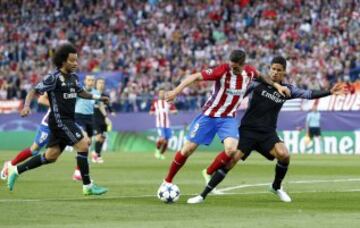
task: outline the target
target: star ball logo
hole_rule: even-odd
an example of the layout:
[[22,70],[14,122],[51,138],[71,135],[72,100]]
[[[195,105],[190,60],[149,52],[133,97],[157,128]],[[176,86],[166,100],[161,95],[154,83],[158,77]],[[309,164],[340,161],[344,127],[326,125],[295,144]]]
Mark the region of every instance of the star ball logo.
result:
[[211,75],[213,73],[213,69],[212,69],[208,68],[210,69],[205,70],[205,72],[207,75]]

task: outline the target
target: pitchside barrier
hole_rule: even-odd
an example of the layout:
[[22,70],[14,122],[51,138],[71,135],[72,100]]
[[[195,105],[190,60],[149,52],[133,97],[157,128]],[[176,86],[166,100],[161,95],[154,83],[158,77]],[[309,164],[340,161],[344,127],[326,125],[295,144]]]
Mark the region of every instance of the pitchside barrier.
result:
[[[307,138],[304,130],[305,120],[307,112],[299,111],[285,111],[280,112],[278,124],[279,134],[289,149],[292,154],[360,154],[360,111],[331,111],[321,112],[322,138],[319,140],[315,140],[306,145]],[[155,127],[155,118],[147,113],[118,113],[115,117],[111,116],[113,132],[108,132],[108,138],[105,144],[106,151],[127,152],[154,152],[155,148],[155,142],[158,136]],[[0,151],[8,150],[15,151],[20,150],[31,145],[37,128],[44,113],[35,113],[26,118],[20,118],[18,114],[0,114]],[[173,135],[169,141],[169,149],[173,151],[180,149],[183,144],[185,135],[187,131],[187,127],[198,113],[196,112],[187,112],[172,116],[171,117]],[[210,146],[200,146],[199,151],[219,152],[223,149],[222,145],[217,136]],[[240,112],[236,119],[239,121],[244,112]]]
[[[360,128],[359,131],[326,131],[322,132],[322,137],[318,140],[314,140],[306,145],[306,141],[308,140],[304,131],[280,131],[278,132],[288,148],[291,154],[340,154],[349,155],[360,154]],[[108,138],[104,146],[104,150],[111,152],[139,152],[143,153],[150,152],[154,152],[155,148],[155,143],[157,139],[157,134],[156,129],[151,129],[144,132],[126,132],[108,132]],[[30,146],[35,135],[35,131],[13,131],[11,132],[0,132],[0,151],[10,150],[11,151],[16,151]],[[182,126],[172,128],[173,135],[170,139],[168,148],[172,151],[179,150],[183,144],[186,132]],[[198,151],[218,152],[222,151],[223,147],[219,139],[216,137],[210,146],[203,146],[199,147]]]

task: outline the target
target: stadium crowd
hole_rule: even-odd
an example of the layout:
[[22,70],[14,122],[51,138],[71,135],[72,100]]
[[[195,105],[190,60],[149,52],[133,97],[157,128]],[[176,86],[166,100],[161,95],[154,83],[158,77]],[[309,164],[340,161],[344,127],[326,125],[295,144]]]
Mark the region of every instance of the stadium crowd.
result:
[[[316,0],[312,1],[298,0],[259,1],[245,0],[209,0],[205,1],[193,0],[162,1],[158,0],[139,1],[131,0],[122,1],[110,0],[97,1],[65,0],[47,0],[27,1],[15,0],[13,1],[0,1],[0,99],[23,99],[27,90],[52,69],[51,57],[58,44],[70,41],[76,45],[80,53],[79,71],[87,72],[116,71],[123,75],[122,80],[110,90],[111,99],[118,111],[139,111],[148,110],[151,99],[158,88],[169,89],[186,75],[217,64],[226,59],[229,51],[235,48],[243,48],[248,54],[248,61],[264,73],[271,58],[276,54],[284,55],[289,61],[287,80],[304,88],[323,89],[340,80],[347,81],[354,91],[360,91],[360,11],[360,2],[356,0]],[[177,100],[177,107],[181,110],[197,109],[206,98],[209,88],[208,84],[204,82],[184,91],[184,95]]]

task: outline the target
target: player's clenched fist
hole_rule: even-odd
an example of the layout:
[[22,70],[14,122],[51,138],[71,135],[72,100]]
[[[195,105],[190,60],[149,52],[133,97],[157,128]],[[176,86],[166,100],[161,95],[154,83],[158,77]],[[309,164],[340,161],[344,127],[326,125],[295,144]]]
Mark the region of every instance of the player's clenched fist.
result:
[[176,92],[172,90],[173,91],[169,91],[165,93],[165,99],[167,102],[171,102],[172,101],[176,98],[177,94]]

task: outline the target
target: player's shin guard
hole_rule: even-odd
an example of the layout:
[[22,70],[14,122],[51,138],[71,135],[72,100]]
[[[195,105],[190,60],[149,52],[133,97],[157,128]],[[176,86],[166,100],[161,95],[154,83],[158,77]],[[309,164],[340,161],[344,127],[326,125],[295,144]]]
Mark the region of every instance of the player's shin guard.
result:
[[12,165],[15,165],[23,161],[32,156],[32,152],[30,148],[27,148],[25,149],[17,154],[17,155],[11,162]]
[[187,157],[183,155],[182,155],[180,151],[179,151],[177,152],[176,153],[174,159],[171,164],[169,169],[167,177],[165,179],[166,182],[171,183],[174,177],[178,171],[185,163],[187,159]]
[[29,160],[22,164],[17,166],[18,174],[20,174],[28,170],[36,168],[41,166],[45,164],[51,163],[53,161],[48,161],[45,156],[45,154],[41,155],[40,154],[36,156],[35,156]]
[[95,151],[99,158],[100,156],[101,158],[101,154],[103,143],[104,142],[97,141],[95,143]]
[[201,196],[205,199],[208,194],[225,178],[229,170],[224,167],[222,168],[217,170],[212,177],[208,184],[205,188],[203,192],[202,191]]
[[83,185],[87,185],[91,183],[89,172],[88,156],[88,152],[78,152],[77,155],[76,160],[77,158],[77,164],[78,166],[82,177]]
[[285,176],[287,172],[289,163],[287,162],[278,161],[275,168],[275,178],[273,182],[272,186],[274,190],[277,190],[281,188],[281,183]]
[[226,154],[224,150],[223,152],[219,153],[217,157],[216,157],[212,163],[207,169],[207,174],[212,175],[215,171],[219,169],[228,163],[231,159],[231,157]]

